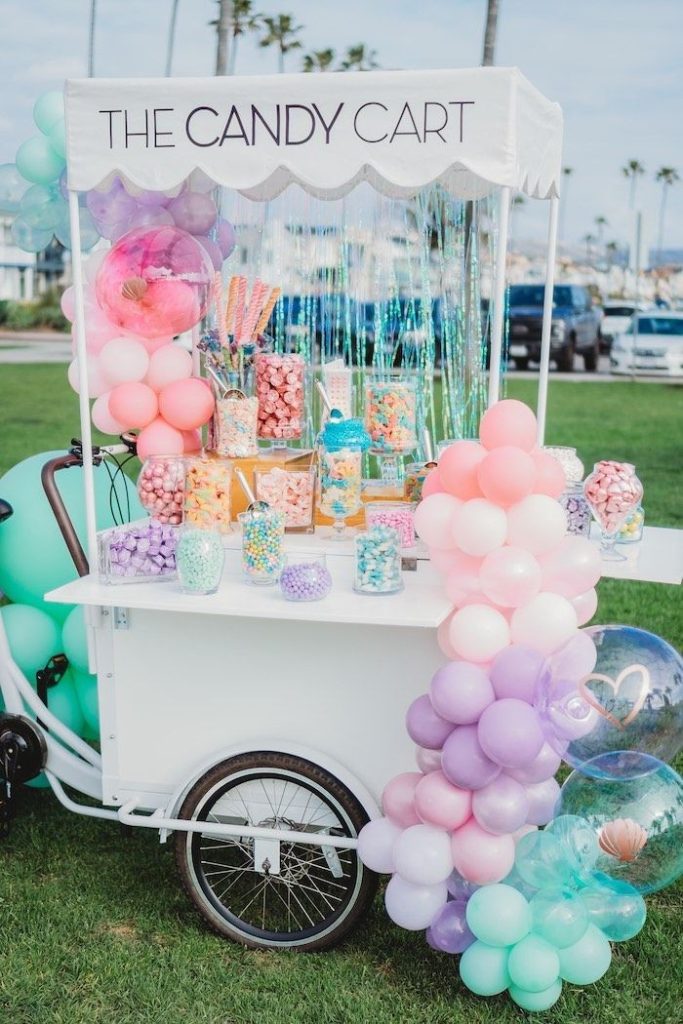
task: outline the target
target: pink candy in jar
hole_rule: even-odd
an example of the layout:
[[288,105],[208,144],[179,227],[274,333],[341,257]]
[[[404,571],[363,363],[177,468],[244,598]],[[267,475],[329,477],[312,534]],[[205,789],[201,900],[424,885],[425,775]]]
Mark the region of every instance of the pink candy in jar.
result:
[[638,506],[643,494],[642,485],[635,473],[635,467],[630,464],[609,460],[605,460],[595,464],[593,471],[584,483],[584,494],[598,523],[605,534],[611,535],[616,533],[631,511]]
[[150,516],[161,524],[178,525],[183,521],[185,474],[185,465],[182,457],[154,456],[145,460],[137,484],[137,490],[141,503]]
[[365,516],[366,526],[368,531],[378,524],[396,530],[402,547],[412,547],[415,543],[414,514],[414,505],[407,502],[368,502],[365,507]]
[[304,380],[305,364],[302,357],[295,354],[259,353],[254,359],[256,391],[259,404],[258,415],[258,436],[265,439],[280,440],[291,440],[300,438],[302,434],[304,413]]
[[314,495],[315,469],[299,470],[286,470],[276,467],[266,472],[257,470],[254,474],[255,486],[255,497],[259,500],[265,501],[270,507],[285,515],[285,530],[312,531],[314,518]]

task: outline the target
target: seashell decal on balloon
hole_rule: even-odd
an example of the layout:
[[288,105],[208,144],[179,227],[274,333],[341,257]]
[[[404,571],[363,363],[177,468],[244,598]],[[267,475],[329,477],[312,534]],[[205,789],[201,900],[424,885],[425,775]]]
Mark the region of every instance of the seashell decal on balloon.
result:
[[615,819],[604,825],[599,833],[599,845],[604,852],[623,862],[634,862],[646,843],[648,836],[646,830],[636,822],[631,819]]
[[148,283],[142,278],[137,276],[129,278],[123,282],[121,289],[121,293],[124,298],[135,301],[139,301],[144,295],[148,288]]

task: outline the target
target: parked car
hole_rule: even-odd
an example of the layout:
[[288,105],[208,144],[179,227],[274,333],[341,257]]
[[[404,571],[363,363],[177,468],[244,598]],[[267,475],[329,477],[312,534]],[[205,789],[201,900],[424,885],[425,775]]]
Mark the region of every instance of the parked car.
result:
[[[569,372],[573,370],[575,353],[582,356],[586,370],[593,371],[598,368],[600,312],[593,304],[589,291],[584,287],[575,285],[556,285],[553,291],[553,304],[551,334],[551,357],[556,363],[559,370]],[[540,285],[521,285],[511,285],[509,292],[509,356],[519,369],[526,369],[531,361],[538,361],[540,357],[544,287]]]
[[600,326],[601,344],[601,350],[608,353],[615,338],[627,330],[631,322],[632,317],[636,311],[644,311],[649,307],[644,303],[637,303],[621,300],[623,301],[604,302],[602,308],[603,312]]
[[676,378],[683,378],[683,312],[652,310],[640,313],[633,317],[626,331],[618,336],[613,343],[610,358],[612,372],[616,374],[643,374]]

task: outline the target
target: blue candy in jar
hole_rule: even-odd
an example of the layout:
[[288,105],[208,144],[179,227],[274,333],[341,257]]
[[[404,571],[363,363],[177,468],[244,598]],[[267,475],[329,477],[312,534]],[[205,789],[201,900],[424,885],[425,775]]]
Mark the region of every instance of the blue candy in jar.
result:
[[369,530],[356,536],[356,565],[354,589],[358,592],[366,594],[388,594],[400,591],[404,587],[401,572],[401,542],[397,530],[383,525],[377,525]]

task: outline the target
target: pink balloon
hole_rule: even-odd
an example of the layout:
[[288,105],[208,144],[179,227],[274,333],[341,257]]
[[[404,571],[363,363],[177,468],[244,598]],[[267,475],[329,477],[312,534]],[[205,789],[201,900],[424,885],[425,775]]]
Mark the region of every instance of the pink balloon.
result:
[[507,507],[516,503],[532,492],[536,474],[534,461],[531,455],[517,447],[503,445],[487,453],[478,466],[477,477],[481,490],[486,498],[495,504]]
[[415,529],[421,539],[429,546],[448,549],[455,546],[452,531],[452,525],[455,515],[461,504],[456,498],[450,495],[437,493],[425,498],[419,503],[415,512]]
[[601,558],[598,547],[586,538],[567,535],[555,549],[541,559],[541,564],[544,590],[555,592],[569,598],[575,597],[593,588],[601,577]]
[[524,826],[528,812],[528,801],[524,787],[506,773],[501,773],[495,780],[473,794],[472,805],[472,813],[478,824],[486,831],[496,835],[512,834],[516,829]]
[[165,386],[159,394],[159,412],[169,424],[179,430],[192,430],[200,427],[210,419],[215,406],[215,400],[210,390],[197,377],[176,381]]
[[508,527],[508,522],[504,510],[484,498],[476,498],[459,504],[452,519],[452,538],[460,549],[467,554],[481,557],[504,544]]
[[93,423],[97,429],[106,434],[119,435],[127,428],[113,416],[109,409],[109,402],[110,392],[106,392],[97,398],[94,403],[91,410],[91,418]]
[[124,429],[137,428],[144,428],[154,420],[158,412],[157,396],[147,385],[137,382],[129,382],[117,385],[109,394],[109,408],[112,416],[124,425]]
[[453,495],[463,500],[467,500],[481,496],[482,492],[479,485],[477,473],[478,468],[487,453],[477,441],[469,440],[460,440],[452,444],[442,453],[438,467],[440,478],[445,489]]
[[457,610],[450,624],[449,634],[452,646],[458,655],[465,660],[480,663],[487,662],[510,643],[510,630],[508,622],[500,612],[493,608],[484,605],[472,604]]
[[[96,398],[102,395],[112,387],[112,383],[107,377],[103,370],[99,357],[88,353],[86,357],[87,361],[88,393],[89,398]],[[67,373],[68,381],[75,392],[80,393],[80,376],[78,359],[74,359],[69,365]]]
[[547,554],[559,545],[566,533],[567,528],[566,513],[558,502],[548,496],[532,494],[510,508],[507,513],[507,543],[524,549],[537,556]]
[[537,594],[541,588],[541,568],[534,556],[522,548],[504,546],[488,554],[483,560],[479,574],[481,589],[488,599],[495,604],[506,607],[518,607],[524,604]]
[[417,813],[423,822],[450,831],[458,828],[468,820],[471,814],[472,798],[470,791],[459,788],[450,783],[442,771],[438,770],[426,775],[418,784],[415,790],[414,802]]
[[569,641],[577,631],[577,616],[573,606],[568,599],[557,594],[546,592],[540,592],[526,604],[513,612],[511,623],[511,635],[513,643],[533,648],[546,655],[551,654]]
[[382,806],[384,813],[394,824],[404,829],[420,823],[420,819],[415,809],[415,789],[424,776],[418,772],[406,772],[394,777],[386,786],[382,795]]
[[197,428],[192,430],[183,430],[182,432],[184,447],[184,454],[190,454],[195,453],[200,451],[202,447],[202,439],[200,431]]
[[457,655],[450,641],[450,626],[452,617],[452,613],[441,623],[437,629],[437,642],[440,649],[445,656],[450,660],[455,660]]
[[446,575],[455,568],[458,563],[460,553],[454,548],[449,550],[433,547],[429,547],[429,558],[434,568],[440,573]]
[[515,844],[511,835],[494,835],[484,830],[474,819],[470,820],[453,834],[451,844],[454,867],[465,880],[478,885],[484,885],[499,882],[509,873],[513,866],[515,854]]
[[422,500],[433,494],[443,493],[445,489],[442,482],[440,475],[437,468],[433,468],[427,475],[423,483],[421,494]]
[[447,596],[456,606],[460,607],[472,602],[473,597],[481,596],[480,571],[483,560],[459,551],[454,551],[455,562],[446,579],[445,587]]
[[571,603],[575,610],[577,617],[578,625],[583,626],[591,620],[597,611],[598,601],[597,591],[593,588],[588,591],[570,598]]
[[519,400],[507,399],[496,403],[485,412],[480,423],[480,442],[486,449],[493,449],[504,446],[514,446],[530,453],[536,444],[537,426],[536,419],[530,408]]
[[150,356],[159,349],[172,343],[173,338],[159,337],[157,338],[143,338],[139,339],[145,347],[146,351]]
[[142,429],[137,439],[137,455],[142,460],[153,455],[180,455],[184,453],[184,439],[182,433],[171,426],[161,417],[157,417],[149,425]]
[[64,291],[61,297],[60,304],[61,310],[64,316],[69,322],[73,322],[75,315],[75,294],[73,286],[69,286]]
[[109,341],[104,345],[99,354],[100,363],[105,374],[115,384],[143,381],[149,365],[149,356],[145,347],[141,342],[129,337],[119,337]]
[[186,379],[192,375],[192,355],[177,344],[164,344],[151,354],[145,381],[154,391],[159,392],[169,384],[179,380]]
[[564,470],[558,460],[551,453],[541,450],[533,451],[532,456],[535,468],[535,479],[533,487],[534,493],[547,495],[553,498],[559,498],[567,486]]

